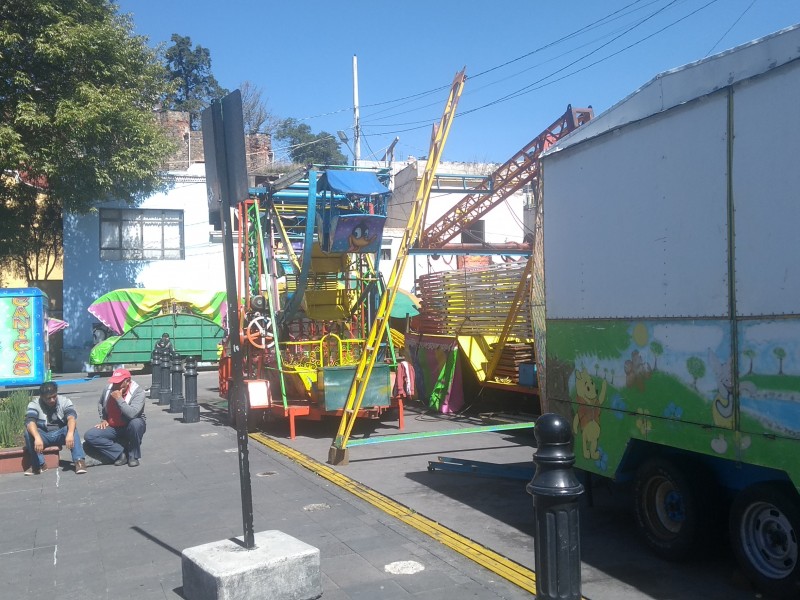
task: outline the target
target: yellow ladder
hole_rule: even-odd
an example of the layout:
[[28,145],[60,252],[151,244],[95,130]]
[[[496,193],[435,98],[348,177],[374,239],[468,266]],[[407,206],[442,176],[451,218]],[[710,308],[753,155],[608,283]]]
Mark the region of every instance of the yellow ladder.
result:
[[485,379],[487,382],[493,379],[495,371],[500,361],[503,349],[508,339],[510,331],[515,322],[526,291],[530,288],[528,280],[532,273],[533,263],[533,253],[529,258],[527,262],[514,298],[502,331],[500,336],[496,343],[492,356],[487,369]]
[[380,348],[379,342],[386,333],[388,315],[392,308],[403,272],[408,258],[408,251],[416,242],[424,224],[424,217],[436,172],[466,78],[464,68],[454,78],[441,121],[433,127],[430,149],[422,181],[411,209],[408,226],[404,232],[393,267],[371,328],[346,400],[339,428],[329,452],[328,464],[348,464],[347,443],[366,391],[370,375]]

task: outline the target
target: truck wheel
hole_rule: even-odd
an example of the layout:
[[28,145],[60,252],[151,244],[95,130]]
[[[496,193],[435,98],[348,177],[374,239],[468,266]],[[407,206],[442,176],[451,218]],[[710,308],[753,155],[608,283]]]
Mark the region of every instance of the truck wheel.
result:
[[634,490],[636,519],[638,527],[646,542],[656,554],[665,559],[675,561],[684,560],[691,557],[698,531],[698,508],[695,493],[687,478],[680,469],[671,462],[663,459],[653,459],[644,464],[637,473]]
[[743,490],[734,500],[730,518],[730,537],[734,552],[742,568],[753,583],[761,590],[777,598],[800,598],[800,550],[798,537],[800,537],[800,503],[796,493],[775,484],[760,484]]

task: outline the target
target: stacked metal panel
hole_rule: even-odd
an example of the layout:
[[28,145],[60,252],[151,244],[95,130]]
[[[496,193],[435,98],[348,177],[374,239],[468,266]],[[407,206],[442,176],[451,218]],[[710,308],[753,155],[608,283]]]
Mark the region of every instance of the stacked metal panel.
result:
[[[465,269],[428,274],[419,277],[417,283],[417,294],[421,300],[420,314],[417,319],[420,332],[443,335],[500,335],[510,311],[526,265],[526,259],[518,262],[508,263],[479,268]],[[532,340],[530,293],[526,290],[509,335],[509,339]],[[529,286],[530,282],[526,280],[525,285]]]

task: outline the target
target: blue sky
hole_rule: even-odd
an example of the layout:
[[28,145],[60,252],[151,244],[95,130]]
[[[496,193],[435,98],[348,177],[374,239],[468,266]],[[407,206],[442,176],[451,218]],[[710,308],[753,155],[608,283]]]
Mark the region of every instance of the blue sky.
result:
[[465,66],[468,78],[444,152],[444,160],[504,162],[564,113],[568,104],[578,107],[592,106],[598,115],[659,73],[800,23],[800,0],[546,0],[484,1],[468,0],[342,1],[269,2],[262,0],[167,0],[117,0],[121,12],[132,14],[136,33],[146,36],[152,46],[168,42],[175,32],[210,50],[213,71],[221,85],[233,91],[246,79],[261,88],[268,109],[278,118],[294,117],[309,125],[314,132],[344,130],[353,139],[353,55],[357,56],[363,159],[380,158],[396,135],[400,138],[395,149],[395,160],[428,154],[432,124],[440,119],[453,76]]

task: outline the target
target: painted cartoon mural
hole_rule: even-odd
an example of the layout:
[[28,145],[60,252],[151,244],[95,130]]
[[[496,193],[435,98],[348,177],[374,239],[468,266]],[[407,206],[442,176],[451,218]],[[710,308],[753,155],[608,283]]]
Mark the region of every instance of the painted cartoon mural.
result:
[[[800,438],[800,325],[798,320],[740,322],[738,335],[739,361],[734,365],[729,321],[550,321],[547,326],[548,395],[555,409],[571,419],[576,437],[576,457],[578,466],[601,472],[616,468],[631,437],[661,443],[674,442],[676,436],[687,438],[679,445],[709,454],[738,459],[751,450],[751,434]],[[680,422],[701,425],[700,434],[697,428],[680,428]]]
[[607,382],[603,378],[601,390],[599,393],[592,378],[584,367],[580,372],[576,372],[575,378],[576,386],[576,397],[578,404],[573,423],[573,431],[577,435],[580,429],[582,453],[585,459],[599,459],[598,442],[600,435],[600,406],[604,403],[607,389]]

